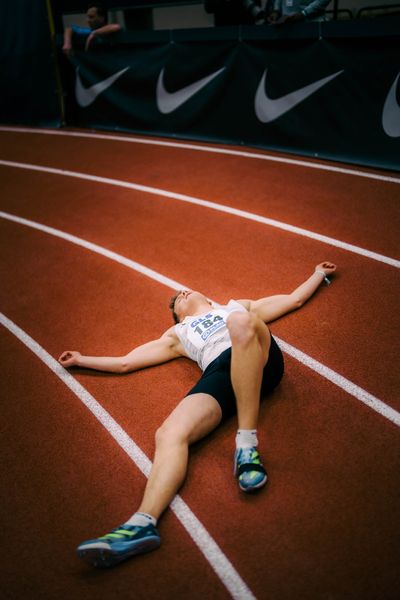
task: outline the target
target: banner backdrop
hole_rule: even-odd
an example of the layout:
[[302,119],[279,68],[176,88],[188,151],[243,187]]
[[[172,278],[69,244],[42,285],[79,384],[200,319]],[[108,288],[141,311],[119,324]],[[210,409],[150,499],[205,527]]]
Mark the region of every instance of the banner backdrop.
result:
[[400,170],[400,39],[397,33],[374,31],[373,37],[363,34],[363,24],[359,23],[358,32],[337,23],[310,23],[299,29],[299,34],[290,38],[264,27],[207,29],[167,32],[138,33],[134,38],[122,35],[118,43],[101,45],[87,52],[77,50],[73,58],[64,62],[69,89],[70,123],[79,126],[248,145],[347,162]]

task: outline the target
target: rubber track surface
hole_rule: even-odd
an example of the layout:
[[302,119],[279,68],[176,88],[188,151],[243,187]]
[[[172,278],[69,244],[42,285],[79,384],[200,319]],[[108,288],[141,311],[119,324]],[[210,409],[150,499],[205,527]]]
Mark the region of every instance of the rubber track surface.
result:
[[[231,472],[236,422],[230,421],[192,449],[188,478],[180,493],[258,600],[327,599],[396,599],[399,587],[399,428],[291,357],[286,356],[286,375],[278,390],[262,404],[259,431],[260,446],[271,478],[266,489],[251,498],[240,493]],[[332,286],[322,288],[305,307],[271,325],[276,335],[373,394],[399,411],[398,325],[399,269],[313,240],[234,216],[159,196],[78,179],[0,166],[1,210],[73,234],[140,263],[220,301],[289,292],[307,277],[317,263],[327,259],[339,264]],[[162,548],[104,573],[91,570],[74,556],[75,545],[121,524],[137,507],[146,478],[74,395],[34,354],[3,327],[1,336],[3,384],[1,454],[2,573],[2,598],[46,598],[225,599],[231,595],[170,510],[160,521]],[[394,183],[242,157],[111,141],[0,131],[0,159],[77,171],[175,191],[276,219],[399,259],[400,186]],[[170,288],[97,254],[31,228],[1,218],[2,256],[1,311],[56,358],[67,348],[89,354],[118,355],[161,334],[171,323],[168,308]],[[73,374],[150,458],[154,449],[154,432],[199,374],[196,366],[185,359],[122,377],[74,369]]]

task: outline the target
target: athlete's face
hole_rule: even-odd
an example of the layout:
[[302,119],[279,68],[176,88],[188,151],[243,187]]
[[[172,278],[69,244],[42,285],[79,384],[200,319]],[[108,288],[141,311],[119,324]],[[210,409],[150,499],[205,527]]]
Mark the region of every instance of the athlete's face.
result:
[[207,309],[206,305],[211,304],[205,296],[199,292],[191,290],[181,290],[177,296],[175,301],[174,308],[175,312],[181,321],[181,320],[187,316],[195,314],[199,311],[204,307],[206,311]]

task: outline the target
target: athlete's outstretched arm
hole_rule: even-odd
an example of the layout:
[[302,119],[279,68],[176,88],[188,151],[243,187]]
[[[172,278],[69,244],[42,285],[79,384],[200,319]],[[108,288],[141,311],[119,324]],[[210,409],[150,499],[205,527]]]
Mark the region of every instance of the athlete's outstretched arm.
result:
[[59,359],[60,364],[66,367],[76,366],[109,372],[120,373],[125,373],[167,362],[184,354],[173,327],[165,332],[160,338],[141,345],[135,348],[124,356],[114,357],[107,357],[85,356],[76,351],[67,351],[63,352]]
[[301,307],[315,292],[323,281],[325,277],[336,271],[336,265],[326,261],[316,266],[313,274],[299,286],[289,294],[276,295],[255,300],[240,300],[238,301],[250,311],[255,312],[264,322],[268,323],[277,319],[284,315]]

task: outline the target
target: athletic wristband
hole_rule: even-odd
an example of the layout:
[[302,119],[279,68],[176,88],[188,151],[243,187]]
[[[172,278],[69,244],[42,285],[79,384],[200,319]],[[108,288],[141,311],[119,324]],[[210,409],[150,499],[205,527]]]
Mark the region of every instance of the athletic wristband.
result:
[[322,274],[327,285],[329,285],[331,282],[326,275],[324,271],[320,270],[315,270],[316,273]]

